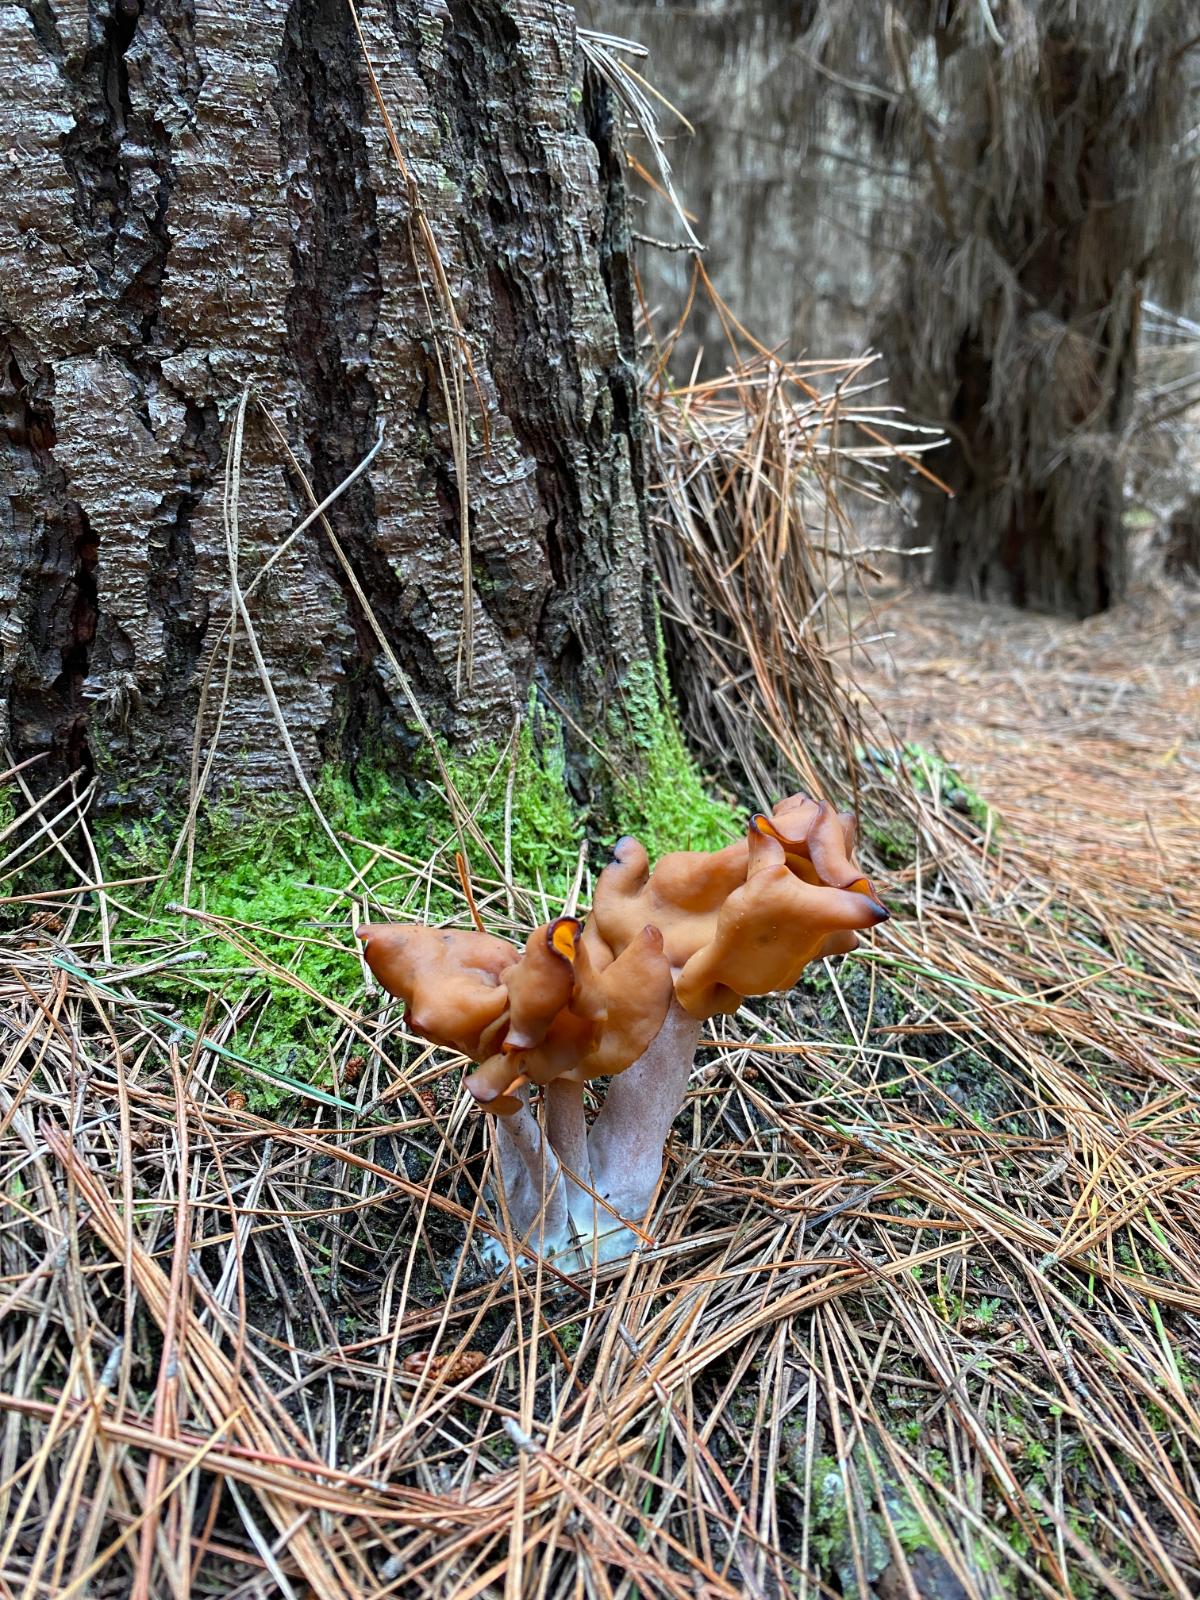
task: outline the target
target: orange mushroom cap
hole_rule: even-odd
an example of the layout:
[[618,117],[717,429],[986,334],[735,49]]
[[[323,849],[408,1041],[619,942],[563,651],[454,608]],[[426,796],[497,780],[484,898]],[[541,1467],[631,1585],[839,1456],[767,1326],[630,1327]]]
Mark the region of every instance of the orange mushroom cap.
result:
[[576,949],[582,928],[579,921],[571,917],[561,917],[534,930],[517,962],[507,968],[502,977],[508,992],[509,1014],[508,1026],[501,1048],[507,1054],[529,1050],[541,1043],[556,1016],[568,1005],[576,984]]
[[530,1080],[541,1084],[562,1076],[576,1082],[621,1073],[640,1057],[661,1028],[673,994],[672,971],[664,953],[661,931],[647,925],[606,968],[598,972],[591,966],[581,975],[581,982],[569,1009],[560,1015],[547,1038],[545,1048],[526,1057],[523,1066]]
[[480,1039],[477,1070],[466,1079],[468,1089],[483,1108],[495,1114],[512,1114],[522,1105],[514,1092],[529,1078],[523,1063],[529,1052],[537,1050],[565,1012],[577,984],[576,964],[581,925],[576,918],[562,917],[533,929],[518,960],[507,967],[502,974],[508,1001],[507,1007]]
[[[582,936],[585,947],[603,956],[617,956],[647,922],[662,931],[666,956],[677,974],[676,989],[682,1006],[698,1017],[735,1009],[743,997],[791,987],[803,966],[820,957],[849,952],[859,943],[854,929],[873,925],[886,916],[869,882],[852,861],[855,827],[853,815],[836,813],[828,804],[797,793],[778,802],[771,817],[756,816],[746,836],[716,852],[675,852],[662,857],[651,872],[645,850],[636,839],[622,838],[597,882],[591,916]],[[769,906],[784,919],[768,936],[773,948],[769,963],[736,946],[751,934],[741,920],[751,906],[763,912]],[[743,894],[752,873],[768,863],[779,868],[776,899],[770,900],[763,883],[749,896]]]
[[689,959],[676,981],[676,995],[681,1006],[697,1019],[735,1010],[744,997],[788,990],[811,961],[849,950],[857,943],[856,930],[875,926],[889,915],[870,893],[866,879],[856,878],[846,888],[811,882],[791,869],[788,850],[771,821],[756,815],[748,831],[748,869],[745,883],[730,895],[720,909],[712,939]]
[[514,964],[515,948],[503,940],[479,932],[433,928],[417,925],[370,924],[358,928],[355,935],[363,941],[366,963],[385,991],[405,1002],[409,1027],[430,1041],[473,1057],[479,1053],[481,1036],[501,1016],[508,1002],[507,992],[500,975]]
[[678,969],[712,937],[721,906],[731,892],[745,880],[748,856],[744,838],[717,852],[673,852],[661,858],[651,874],[645,848],[633,837],[624,837],[614,846],[613,857],[596,882],[591,918],[602,941],[617,955],[647,924],[658,928],[663,936],[664,951],[671,966]]
[[784,845],[788,868],[806,882],[847,889],[874,897],[870,884],[851,860],[857,825],[852,813],[836,813],[825,801],[817,802],[797,794],[777,804],[771,818],[759,817],[760,827]]
[[514,1067],[513,1059],[499,1050],[482,1062],[465,1080],[467,1088],[481,1109],[493,1114],[508,1115],[518,1110],[522,1103],[515,1092],[528,1080],[520,1070]]
[[622,1072],[642,1056],[661,1028],[673,996],[696,1019],[736,1010],[744,997],[789,989],[809,962],[856,948],[858,930],[875,925],[888,916],[853,860],[854,819],[802,794],[779,801],[770,817],[755,815],[745,837],[715,852],[675,852],[662,857],[651,872],[646,851],[635,838],[622,838],[597,883],[587,924],[562,916],[534,930],[519,955],[508,942],[475,932],[371,924],[358,930],[370,968],[388,992],[405,999],[413,1030],[478,1062],[466,1085],[483,1108],[506,1115],[521,1107],[515,1091],[525,1082],[581,1081]]
[[[467,1080],[467,1087],[484,1109],[503,1113],[518,1106],[512,1092],[519,1082],[527,1080],[542,1085],[564,1078],[577,1083],[623,1071],[642,1055],[663,1024],[673,993],[671,969],[664,955],[662,936],[655,928],[645,926],[617,958],[598,970],[577,935],[572,942],[574,981],[567,1003],[558,1010],[535,1045],[513,1047],[511,1030],[498,1048]],[[540,941],[533,959],[540,961],[540,944],[549,930],[539,929],[529,942]],[[506,977],[511,991],[514,982],[511,971]],[[564,956],[566,939],[559,936]]]
[[638,1060],[659,1033],[671,1004],[674,991],[673,975],[661,931],[648,924],[595,980],[595,989],[603,998],[604,1008],[599,1035],[580,1064],[579,1076],[585,1079],[618,1074]]

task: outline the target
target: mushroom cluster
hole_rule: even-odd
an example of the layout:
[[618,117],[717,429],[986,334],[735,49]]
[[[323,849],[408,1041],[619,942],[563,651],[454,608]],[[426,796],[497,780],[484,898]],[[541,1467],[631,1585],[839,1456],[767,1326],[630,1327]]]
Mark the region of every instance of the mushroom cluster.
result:
[[[411,1031],[476,1063],[466,1086],[482,1109],[493,1114],[503,1205],[520,1248],[554,1256],[565,1267],[615,1259],[635,1246],[661,1178],[664,1144],[685,1092],[703,1020],[738,1009],[744,999],[790,989],[809,962],[855,949],[859,934],[888,916],[853,861],[854,820],[800,794],[752,818],[745,837],[716,852],[671,852],[652,868],[639,841],[623,837],[597,881],[587,921],[564,915],[532,931],[523,950],[482,932],[375,923],[357,929],[369,968],[386,991],[404,1002]],[[585,1114],[584,1085],[603,1076],[612,1081],[590,1127]],[[508,1259],[498,1243],[488,1248],[497,1264]],[[540,1121],[531,1107],[533,1087],[540,1091]]]

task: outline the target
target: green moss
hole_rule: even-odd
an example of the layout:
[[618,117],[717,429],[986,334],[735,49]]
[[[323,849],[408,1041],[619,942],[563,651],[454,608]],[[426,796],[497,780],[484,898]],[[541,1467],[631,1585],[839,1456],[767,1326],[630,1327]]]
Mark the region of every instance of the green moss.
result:
[[[986,830],[990,819],[994,832],[997,821],[995,813],[960,773],[935,752],[917,743],[911,742],[895,749],[859,748],[856,753],[859,761],[885,772],[905,771],[916,791],[922,794],[939,796],[943,804],[971,818],[981,830]],[[901,822],[890,834],[887,829],[878,828],[878,837],[871,835],[887,862],[886,850],[901,856],[896,865],[910,859],[912,841],[905,836],[911,831]]]
[[986,828],[990,818],[995,820],[991,809],[978,793],[967,783],[960,773],[935,753],[918,744],[910,743],[903,746],[903,756],[914,785],[921,793],[932,794],[936,791],[950,807],[967,815],[981,828]]
[[[555,899],[570,889],[583,839],[637,832],[653,858],[671,848],[713,848],[733,837],[739,824],[732,808],[707,796],[653,671],[633,672],[622,701],[628,721],[614,743],[633,748],[638,767],[615,782],[614,818],[593,826],[570,798],[560,726],[532,705],[512,751],[486,749],[465,758],[442,752],[454,789],[498,860],[504,860],[506,832],[514,881]],[[337,892],[350,878],[346,865],[302,796],[245,794],[235,789],[204,811],[198,825],[188,907],[252,926],[241,933],[246,943],[310,989],[352,1004],[360,983],[357,962],[349,953],[349,904]],[[178,863],[168,881],[129,892],[117,938],[168,941],[203,952],[203,962],[166,969],[140,988],[143,998],[170,1005],[184,1025],[197,1029],[216,996],[210,1029],[236,1009],[237,1026],[224,1042],[266,1071],[328,1090],[334,1087],[329,1051],[340,1025],[332,1013],[286,979],[258,971],[237,943],[167,907],[183,895],[183,867]],[[478,894],[499,876],[485,848],[456,830],[434,761],[407,783],[368,769],[352,783],[343,773],[327,771],[316,786],[320,807],[355,868],[365,872],[382,901],[419,918],[465,920],[460,901],[389,858],[372,864],[374,844],[418,866],[438,853],[441,879],[454,880],[453,852],[464,849]],[[152,824],[101,830],[98,839],[105,875],[111,879],[163,871],[179,820],[161,816]],[[223,1082],[244,1089],[253,1110],[273,1112],[291,1093],[230,1068]]]
[[902,819],[893,819],[885,823],[867,819],[863,825],[864,835],[885,867],[892,870],[902,869],[912,863],[915,855],[916,835],[911,826]]
[[[244,795],[234,789],[205,811],[199,823],[188,905],[197,910],[255,926],[243,935],[262,954],[316,991],[349,1001],[358,984],[357,965],[348,954],[347,902],[331,892],[348,881],[348,868],[301,795]],[[328,1051],[336,1019],[285,979],[246,971],[248,957],[236,945],[165,909],[182,890],[183,870],[179,864],[169,880],[129,901],[135,925],[124,919],[120,933],[187,941],[207,955],[202,968],[177,968],[157,981],[155,998],[175,1003],[186,1026],[198,1027],[209,994],[242,1004],[236,1048],[270,1070],[329,1089]],[[512,774],[509,832],[514,879],[561,896],[570,884],[582,835],[582,819],[567,795],[561,744],[527,722],[508,761],[495,750],[447,763],[454,787],[498,857],[503,858],[510,770]],[[339,773],[325,772],[316,788],[320,807],[356,869],[367,869],[373,855],[363,840],[420,864],[438,850],[451,861],[463,844],[435,776],[401,784],[376,772],[362,773],[356,785]],[[175,833],[160,819],[156,826],[115,829],[99,837],[107,877],[162,871]],[[386,901],[402,902],[413,884],[398,863],[383,861],[369,879]],[[229,1082],[245,1089],[254,1110],[273,1111],[288,1092],[230,1073]],[[454,916],[460,910],[449,893],[421,886],[416,912],[434,918]],[[498,875],[484,850],[468,839],[465,849],[476,883]]]
[[892,1529],[905,1553],[911,1555],[922,1549],[936,1548],[936,1543],[926,1522],[915,1504],[906,1498],[888,1504],[888,1516]]
[[854,1553],[856,1543],[868,1582],[874,1582],[888,1566],[890,1554],[882,1519],[875,1511],[856,1517],[856,1542],[850,1538],[850,1511],[847,1486],[836,1460],[823,1455],[814,1462],[809,1509],[812,1551],[820,1574],[836,1574],[845,1593],[853,1593],[857,1587]]
[[716,849],[730,842],[741,829],[741,815],[731,802],[710,795],[683,738],[671,706],[661,653],[657,669],[649,663],[635,663],[623,684],[620,705],[610,715],[613,744],[631,754],[636,764],[625,772],[614,775],[614,807],[619,830],[638,836],[653,859],[669,851],[684,849]]

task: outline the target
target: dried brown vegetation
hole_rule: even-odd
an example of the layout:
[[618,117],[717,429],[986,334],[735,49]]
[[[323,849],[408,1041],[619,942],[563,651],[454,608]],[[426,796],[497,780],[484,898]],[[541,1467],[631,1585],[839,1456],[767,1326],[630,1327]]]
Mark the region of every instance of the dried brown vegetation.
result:
[[[827,971],[786,1005],[750,1005],[711,1026],[670,1144],[656,1250],[587,1278],[544,1268],[497,1281],[479,1268],[487,1130],[447,1062],[354,992],[353,898],[385,910],[465,890],[447,852],[422,863],[381,859],[390,879],[329,886],[345,986],[310,1003],[338,1026],[331,1082],[268,1122],[228,1093],[229,1050],[254,1055],[234,1010],[215,1003],[201,1041],[188,1037],[155,1001],[155,976],[180,947],[141,939],[114,883],[96,903],[79,889],[10,903],[2,970],[5,1044],[0,1073],[0,1583],[18,1595],[615,1596],[1192,1594],[1200,1581],[1197,1040],[1200,1013],[1195,615],[1170,595],[1083,631],[901,597],[877,605],[854,658],[876,660],[838,716],[864,741],[860,794],[882,892],[899,912],[870,951]],[[826,670],[833,629],[800,631],[805,653],[755,645],[732,579],[705,602],[726,621],[709,691],[753,707],[762,736],[744,746],[752,782],[795,763],[794,744],[771,752],[787,673]],[[770,471],[721,473],[710,451],[686,481],[754,514],[711,517],[750,564],[781,548]],[[534,904],[500,879],[471,886],[483,922],[504,933]],[[786,563],[762,568],[777,617],[802,617],[814,594]],[[73,826],[69,850],[87,860],[87,829],[60,795],[28,855]],[[207,918],[205,937],[233,939],[252,971],[279,976],[250,929]],[[660,441],[718,414],[699,392],[657,422]],[[798,513],[784,555],[818,573],[826,556]],[[760,412],[747,404],[743,440],[762,438]],[[778,428],[763,440],[762,459],[791,446]],[[673,561],[695,561],[684,522]],[[844,744],[820,756],[835,778]]]

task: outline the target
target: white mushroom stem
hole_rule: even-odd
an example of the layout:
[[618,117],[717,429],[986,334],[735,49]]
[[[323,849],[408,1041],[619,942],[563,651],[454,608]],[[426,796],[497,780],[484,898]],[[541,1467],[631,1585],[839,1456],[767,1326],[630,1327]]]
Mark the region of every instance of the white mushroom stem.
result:
[[[594,1188],[619,1216],[642,1226],[661,1176],[665,1142],[684,1098],[699,1038],[700,1025],[673,1000],[661,1030],[639,1060],[609,1083],[608,1093],[587,1140]],[[636,1235],[601,1212],[596,1223],[600,1260],[611,1259],[627,1252],[636,1242]]]
[[[542,1127],[529,1109],[529,1088],[520,1089],[521,1109],[495,1119],[496,1149],[505,1199],[515,1239],[532,1254],[552,1255],[563,1270],[576,1271],[626,1255],[639,1244],[639,1236],[627,1223],[643,1228],[662,1173],[665,1142],[685,1095],[701,1027],[674,1000],[659,1033],[638,1061],[610,1081],[606,1097],[589,1133],[585,1117],[582,1086],[562,1081],[551,1083],[542,1093]],[[496,1266],[506,1265],[510,1257],[499,1241],[488,1241],[483,1254]]]
[[587,1125],[582,1084],[558,1079],[543,1089],[543,1121],[546,1135],[562,1166],[568,1212],[575,1228],[582,1236],[590,1236],[594,1229],[595,1202],[588,1186],[593,1186]]
[[[561,1250],[570,1243],[565,1182],[555,1153],[529,1108],[527,1085],[518,1092],[523,1104],[517,1112],[494,1118],[495,1147],[503,1190],[514,1240],[537,1253],[547,1254]],[[507,1251],[499,1241],[489,1240],[483,1253],[498,1265],[508,1261]]]

